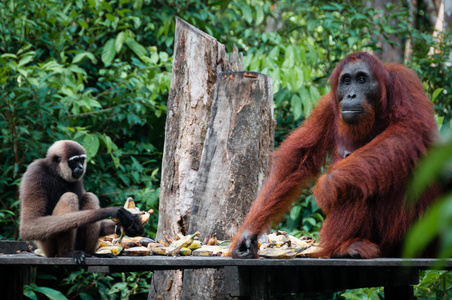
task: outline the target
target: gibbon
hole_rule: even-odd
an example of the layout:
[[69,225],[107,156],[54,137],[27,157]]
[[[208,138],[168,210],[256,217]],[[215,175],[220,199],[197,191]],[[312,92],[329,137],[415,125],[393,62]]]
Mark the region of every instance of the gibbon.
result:
[[86,152],[80,144],[69,140],[63,140],[55,142],[48,150],[46,158],[36,160],[29,165],[23,176],[20,186],[21,216],[20,231],[20,237],[25,240],[36,240],[38,245],[47,257],[63,257],[72,256],[77,263],[83,263],[86,255],[93,254],[99,237],[115,233],[117,223],[106,218],[117,218],[128,236],[142,235],[144,233],[139,216],[131,213],[122,207],[114,207],[100,208],[99,201],[96,195],[85,190],[82,178],[86,170]]

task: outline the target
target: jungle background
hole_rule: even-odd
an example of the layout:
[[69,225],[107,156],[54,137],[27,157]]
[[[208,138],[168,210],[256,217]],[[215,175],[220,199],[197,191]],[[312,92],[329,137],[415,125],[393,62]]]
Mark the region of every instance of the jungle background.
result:
[[[40,0],[2,0],[0,5],[0,161],[2,168],[0,175],[0,239],[18,239],[19,211],[18,186],[28,164],[44,156],[48,147],[58,139],[72,139],[81,143],[87,151],[89,164],[85,180],[86,189],[99,195],[102,206],[122,205],[128,196],[133,197],[142,210],[155,210],[146,229],[146,236],[154,237],[157,228],[160,166],[162,157],[167,98],[170,85],[175,21],[179,17],[214,37],[232,53],[234,43],[244,55],[244,69],[270,75],[273,80],[276,128],[275,147],[309,115],[318,98],[329,91],[328,78],[337,63],[346,55],[355,51],[373,51],[385,61],[402,63],[416,71],[435,107],[442,142],[427,159],[414,179],[422,183],[442,172],[452,155],[452,140],[449,136],[452,96],[450,16],[446,13],[445,28],[441,33],[434,29],[441,1],[348,1],[292,0],[264,1],[258,0],[214,1],[179,0],[165,1],[139,0]],[[59,267],[38,268],[25,294],[32,299],[146,299],[153,272],[138,273],[92,274],[83,269],[75,271]],[[439,201],[423,221],[416,225],[406,255],[414,254],[433,237],[439,235],[442,242],[440,257],[450,257],[452,251],[452,216],[452,199],[450,195]],[[307,189],[278,227],[294,235],[309,235],[317,238],[324,217]],[[419,299],[448,298],[452,295],[452,277],[450,273],[433,270],[422,272],[421,282],[414,290]],[[339,291],[332,296],[337,299],[381,299],[381,288]],[[287,299],[303,299],[304,295],[291,295]],[[444,1],[447,9],[451,1]]]

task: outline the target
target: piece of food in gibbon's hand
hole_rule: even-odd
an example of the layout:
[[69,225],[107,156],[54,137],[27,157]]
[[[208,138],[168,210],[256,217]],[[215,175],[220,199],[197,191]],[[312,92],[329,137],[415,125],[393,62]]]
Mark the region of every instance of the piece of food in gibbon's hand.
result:
[[[149,220],[150,216],[153,212],[152,208],[148,211],[142,211],[137,207],[136,206],[135,202],[132,197],[128,197],[124,205],[124,208],[130,212],[135,215],[139,215],[139,219],[141,228],[142,228],[146,225]],[[112,220],[116,222],[120,227],[120,238],[119,236],[120,241],[122,240],[125,235],[127,235],[128,228],[124,228],[120,223],[118,218],[112,218]],[[144,229],[143,232],[144,234]]]

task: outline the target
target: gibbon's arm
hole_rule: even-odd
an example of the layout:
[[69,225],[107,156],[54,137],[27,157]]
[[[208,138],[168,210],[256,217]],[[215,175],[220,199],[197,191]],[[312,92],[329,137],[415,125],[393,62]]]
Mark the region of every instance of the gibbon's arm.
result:
[[286,212],[290,205],[308,183],[316,177],[325,161],[326,153],[334,147],[335,116],[331,100],[328,95],[320,100],[319,104],[302,126],[295,130],[281,145],[278,150],[274,152],[272,159],[272,165],[269,177],[266,180],[261,191],[251,207],[242,226],[233,240],[231,248],[233,257],[255,257],[258,249],[249,249],[251,245],[249,239],[255,240],[259,234],[268,229],[272,222],[278,219]]
[[128,211],[121,207],[110,207],[106,208],[102,208],[95,210],[89,210],[73,212],[61,215],[37,216],[39,217],[34,216],[28,217],[26,211],[22,214],[20,230],[20,235],[22,239],[29,240],[39,240],[47,238],[55,234],[73,229],[111,217],[118,217],[120,210],[125,210],[126,214],[130,214],[129,218],[124,218],[123,222],[126,223],[132,224],[133,217]]
[[[66,231],[99,221],[112,217],[118,218],[122,226],[127,228],[132,225],[132,230],[139,229],[139,220],[132,214],[123,207],[111,207],[96,209],[68,212],[60,215],[46,215],[47,198],[43,189],[40,185],[43,181],[35,174],[40,172],[26,172],[22,180],[20,189],[21,209],[21,214],[20,235],[22,239],[29,240],[38,240],[47,238],[57,233]],[[112,229],[105,228],[104,231]]]
[[327,214],[334,203],[343,203],[347,201],[363,201],[380,194],[404,192],[407,182],[419,157],[425,153],[433,138],[431,130],[422,130],[422,124],[407,124],[403,122],[399,122],[390,126],[370,142],[330,168],[327,173],[320,177],[314,189],[314,194],[321,209]]

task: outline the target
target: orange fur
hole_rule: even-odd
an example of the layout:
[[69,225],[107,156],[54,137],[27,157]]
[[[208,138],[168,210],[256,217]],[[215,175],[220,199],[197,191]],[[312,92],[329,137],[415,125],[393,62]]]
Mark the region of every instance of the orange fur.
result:
[[[321,256],[346,256],[351,253],[364,258],[379,256],[397,256],[404,236],[408,228],[423,212],[426,207],[440,195],[440,189],[434,186],[420,198],[416,207],[408,211],[404,209],[405,199],[404,193],[410,175],[418,159],[424,154],[435,138],[436,127],[432,105],[426,96],[421,83],[413,71],[399,65],[383,65],[375,56],[362,52],[349,55],[336,68],[330,79],[332,92],[322,98],[310,117],[282,143],[279,149],[274,153],[271,172],[238,233],[234,238],[230,249],[237,247],[237,242],[244,230],[254,234],[260,234],[266,231],[274,220],[279,220],[299,194],[301,189],[309,185],[319,174],[328,153],[332,156],[331,164],[325,173],[319,178],[314,190],[314,194],[320,207],[326,214],[326,219],[320,234]],[[373,108],[366,106],[367,118],[358,125],[349,125],[341,121],[336,91],[341,70],[349,62],[358,59],[367,63],[380,85],[380,100]],[[352,153],[345,158],[338,155],[337,148],[344,145],[352,149]]]

